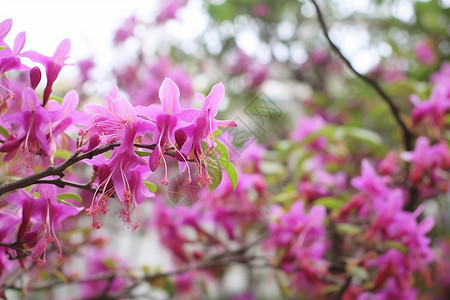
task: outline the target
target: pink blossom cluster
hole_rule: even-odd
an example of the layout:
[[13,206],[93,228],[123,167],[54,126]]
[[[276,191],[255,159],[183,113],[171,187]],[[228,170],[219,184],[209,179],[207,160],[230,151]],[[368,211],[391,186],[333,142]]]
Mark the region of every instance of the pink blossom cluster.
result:
[[370,224],[364,235],[368,245],[373,245],[378,248],[383,245],[388,248],[384,251],[380,248],[372,258],[366,257],[361,259],[361,264],[368,268],[377,268],[377,275],[373,283],[377,291],[371,296],[367,293],[361,294],[358,299],[387,299],[391,297],[398,297],[406,299],[414,299],[417,291],[411,285],[413,276],[418,273],[431,285],[429,265],[435,258],[434,253],[430,246],[430,239],[426,235],[434,226],[434,217],[428,216],[419,221],[418,219],[424,208],[421,204],[414,212],[404,211],[405,194],[401,189],[389,186],[391,180],[390,176],[379,176],[368,160],[362,160],[362,166],[361,175],[352,179],[351,184],[359,191],[341,210],[341,220],[348,220],[352,212],[356,212],[358,217]]
[[315,205],[306,213],[303,200],[296,200],[290,207],[288,211],[277,205],[271,208],[269,217],[270,221],[268,225],[270,236],[266,241],[266,246],[277,251],[276,262],[285,273],[292,275],[291,284],[293,288],[305,292],[311,296],[317,294],[323,285],[322,277],[328,273],[328,264],[324,257],[327,247],[327,243],[323,221],[326,215],[326,211],[324,207],[320,205]]
[[[199,186],[207,186],[213,183],[209,175],[207,157],[209,151],[215,151],[215,138],[213,134],[218,127],[232,127],[238,125],[233,121],[220,121],[215,119],[218,106],[226,91],[221,83],[216,84],[206,97],[200,94],[195,95],[202,105],[198,108],[182,108],[179,101],[180,93],[178,86],[169,78],[164,79],[159,90],[160,105],[134,106],[115,87],[105,93],[103,106],[95,104],[84,105],[82,112],[77,110],[79,97],[76,91],[67,92],[62,100],[53,95],[53,85],[69,56],[70,40],[63,40],[52,57],[47,57],[35,51],[20,52],[25,43],[25,33],[20,33],[16,38],[12,49],[3,41],[12,26],[12,21],[8,19],[0,23],[0,58],[2,69],[0,91],[2,110],[0,121],[4,137],[1,141],[0,152],[4,152],[2,168],[5,175],[24,177],[40,172],[50,171],[59,164],[64,165],[82,153],[91,154],[83,162],[93,167],[93,176],[88,184],[63,182],[64,171],[46,176],[41,180],[29,184],[39,183],[30,190],[18,189],[6,197],[2,205],[2,222],[5,226],[0,237],[0,242],[10,247],[3,252],[1,260],[6,269],[11,269],[5,255],[21,258],[25,252],[41,264],[46,264],[46,252],[49,244],[55,244],[60,258],[62,250],[56,234],[65,218],[75,215],[84,209],[63,199],[77,199],[68,186],[83,188],[93,192],[92,201],[86,212],[93,217],[92,227],[101,228],[99,216],[108,212],[110,197],[116,197],[121,205],[120,218],[134,230],[140,226],[139,206],[142,202],[153,197],[145,181],[149,174],[164,166],[163,184],[168,185],[168,159],[172,159],[179,164],[180,172],[187,172],[187,183],[195,179]],[[42,95],[38,92],[42,74],[40,68],[22,65],[22,57],[28,58],[45,68],[46,83]],[[75,152],[66,160],[62,160],[61,151]],[[94,152],[101,148],[112,149],[109,155],[97,155],[104,152]],[[76,141],[69,136],[76,132],[80,135]],[[72,176],[77,181],[83,181],[82,176]]]
[[410,99],[414,106],[412,113],[412,118],[414,126],[416,126],[422,122],[432,127],[437,131],[442,130],[444,126],[444,118],[450,114],[450,63],[443,63],[440,69],[431,75],[430,80],[433,84],[431,95],[427,100],[422,100],[416,95],[412,95]]

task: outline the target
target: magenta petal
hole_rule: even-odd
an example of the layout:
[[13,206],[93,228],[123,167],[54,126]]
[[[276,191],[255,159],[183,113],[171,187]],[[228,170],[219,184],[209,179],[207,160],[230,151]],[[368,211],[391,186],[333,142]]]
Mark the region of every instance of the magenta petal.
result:
[[152,152],[149,158],[149,166],[152,172],[153,172],[158,168],[161,163],[161,154],[158,146]]
[[9,32],[12,26],[12,19],[10,18],[5,20],[0,23],[0,40],[3,40]]
[[13,52],[13,53],[17,55],[18,54],[21,52],[24,46],[26,40],[26,36],[25,32],[20,32],[16,37],[14,41]]
[[54,54],[53,57],[55,61],[55,63],[60,65],[64,64],[64,61],[68,58],[70,53],[71,45],[70,39],[64,39],[64,40],[60,42],[60,43],[56,49]]
[[36,93],[33,89],[29,88],[26,88],[22,93],[23,102],[22,107],[23,110],[34,111],[38,106],[39,108],[40,103],[39,99]]
[[225,89],[223,83],[219,83],[214,85],[207,97],[205,98],[204,103],[204,109],[207,110],[211,111],[212,116],[215,116],[218,107],[225,94]]
[[171,79],[167,78],[165,78],[160,88],[159,93],[159,97],[161,101],[164,113],[170,114],[174,113],[180,110],[181,108],[179,102],[180,92],[177,85]]
[[36,89],[41,79],[42,75],[40,69],[37,67],[33,67],[30,71],[30,80],[32,89]]

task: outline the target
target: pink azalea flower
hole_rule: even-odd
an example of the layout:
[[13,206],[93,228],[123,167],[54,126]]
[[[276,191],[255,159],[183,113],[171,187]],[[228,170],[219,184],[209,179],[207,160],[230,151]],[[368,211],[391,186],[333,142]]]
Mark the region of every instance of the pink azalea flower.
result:
[[[94,140],[100,139],[104,143],[113,143],[119,140],[121,141],[121,145],[112,151],[110,159],[106,159],[102,156],[95,157],[91,160],[94,165],[94,169],[100,181],[95,193],[91,206],[87,210],[88,214],[93,216],[93,228],[100,228],[101,225],[98,220],[98,213],[106,214],[108,201],[114,192],[123,206],[121,216],[124,221],[131,225],[133,230],[139,227],[139,216],[138,212],[136,222],[132,223],[130,214],[138,208],[138,204],[144,200],[136,196],[140,194],[142,182],[135,179],[136,174],[133,175],[129,172],[140,165],[145,165],[146,161],[135,153],[134,148],[134,141],[138,134],[142,134],[153,129],[152,125],[137,116],[137,112],[127,99],[119,96],[117,86],[105,94],[104,100],[105,108],[97,105],[86,105],[85,110],[92,115],[93,125],[79,131],[83,138],[88,138],[90,143]],[[90,147],[95,147],[97,143],[93,142]]]
[[[96,248],[94,249],[90,249],[83,257],[87,260],[85,261],[86,267],[86,275],[90,276],[94,276],[97,274],[103,274],[106,272],[125,272],[127,268],[127,264],[123,258],[116,254],[111,254],[100,248]],[[125,277],[115,276],[109,283],[107,279],[103,280],[98,280],[88,281],[81,284],[81,294],[83,299],[92,299],[98,297],[105,297],[105,295],[112,295],[119,292],[127,286],[128,281]]]
[[422,41],[417,42],[414,47],[414,51],[416,56],[419,61],[427,65],[434,63],[436,59],[436,55],[428,42],[424,40],[420,40]]
[[202,94],[197,94],[197,96],[203,103],[202,107],[197,112],[193,120],[190,125],[178,129],[185,134],[188,138],[180,150],[184,157],[193,158],[198,166],[198,171],[197,178],[200,185],[205,185],[211,183],[211,181],[207,172],[206,156],[201,147],[201,141],[205,141],[209,139],[213,142],[214,138],[212,133],[219,127],[225,128],[237,126],[236,122],[227,120],[229,121],[216,120],[217,109],[220,102],[224,96],[225,91],[222,83],[215,84],[206,98]]
[[378,198],[385,197],[389,191],[387,185],[388,181],[388,177],[382,177],[378,176],[371,164],[365,159],[362,162],[361,175],[352,179],[351,182],[352,186],[370,196]]
[[[320,116],[316,115],[312,117],[302,117],[297,121],[297,125],[295,130],[291,132],[291,138],[295,141],[301,142],[302,141],[311,134],[319,130],[325,126],[327,122]],[[309,143],[308,148],[312,150],[320,150],[325,148],[327,144],[327,138],[319,136],[315,139]]]
[[27,51],[21,54],[23,56],[29,58],[33,61],[40,63],[44,66],[46,70],[47,82],[46,86],[44,90],[43,101],[43,105],[45,106],[52,92],[52,85],[56,80],[62,68],[66,65],[65,61],[69,58],[69,54],[71,46],[69,39],[64,39],[57,47],[52,57],[45,56],[35,51]]
[[422,136],[417,139],[415,147],[413,151],[409,151],[401,153],[401,158],[406,161],[412,163],[412,168],[410,174],[410,179],[414,182],[419,182],[426,171],[432,173],[435,169],[439,168],[444,170],[450,167],[450,150],[446,142],[442,140],[439,144],[431,145],[427,137]]
[[78,214],[84,208],[80,208],[66,204],[57,201],[57,188],[53,185],[46,185],[42,184],[37,186],[36,190],[39,192],[39,198],[35,198],[23,190],[19,190],[9,195],[5,199],[6,201],[21,208],[22,214],[22,221],[18,231],[17,238],[23,245],[28,245],[33,247],[31,254],[33,258],[41,265],[45,265],[47,261],[46,257],[47,249],[49,243],[54,243],[58,251],[58,258],[62,258],[62,250],[58,239],[56,233],[62,226],[62,221],[68,217]]
[[[197,111],[193,109],[182,109],[179,102],[180,92],[176,84],[171,79],[167,78],[162,83],[159,93],[159,97],[161,101],[161,106],[138,107],[139,113],[141,113],[156,125],[154,136],[157,146],[151,154],[149,160],[150,169],[154,172],[163,160],[165,168],[165,174],[162,183],[168,185],[167,164],[163,154],[169,148],[173,148],[177,152],[179,159],[187,164],[186,158],[179,150],[184,144],[186,137],[181,131],[175,134],[175,130],[179,127],[179,122],[183,120],[185,125],[192,121]],[[190,183],[191,177],[190,172],[188,167],[189,174],[188,179]]]
[[[447,85],[439,84],[435,85],[433,89],[429,99],[424,101],[420,100],[416,95],[411,95],[410,99],[414,106],[412,113],[413,125],[416,125],[422,121],[426,119],[432,124],[437,126],[439,128],[443,128],[444,124],[444,116],[450,112],[450,90]],[[450,80],[446,83],[449,84]]]
[[50,114],[45,108],[40,105],[40,101],[34,90],[28,88],[23,91],[22,96],[23,100],[22,104],[21,111],[14,113],[2,115],[2,122],[18,125],[17,131],[12,133],[4,143],[0,147],[0,152],[5,152],[9,153],[2,159],[9,160],[13,158],[18,150],[26,154],[24,162],[25,162],[29,169],[34,165],[34,155],[48,155],[50,146],[47,137],[48,129],[51,123],[51,118]]
[[266,246],[277,250],[280,254],[279,260],[282,267],[286,272],[294,274],[293,283],[294,287],[301,290],[302,289],[309,293],[313,293],[318,290],[321,281],[319,278],[327,271],[327,263],[323,258],[326,249],[325,230],[322,224],[326,211],[324,207],[319,205],[313,206],[308,213],[305,212],[303,202],[299,200],[292,204],[288,212],[284,212],[278,205],[271,208],[271,214],[269,226],[270,235],[266,242]]

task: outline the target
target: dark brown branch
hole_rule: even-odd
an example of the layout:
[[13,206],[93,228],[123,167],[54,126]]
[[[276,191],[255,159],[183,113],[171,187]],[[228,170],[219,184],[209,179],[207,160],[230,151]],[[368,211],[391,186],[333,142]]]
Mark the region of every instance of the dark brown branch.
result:
[[26,177],[14,182],[4,184],[0,186],[0,195],[4,194],[11,191],[29,186],[33,184],[37,181],[41,179],[49,176],[56,175],[60,177],[64,177],[64,171],[69,167],[82,160],[86,159],[90,159],[97,155],[101,154],[110,150],[120,145],[120,143],[113,143],[97,148],[85,153],[81,154],[81,150],[78,150],[72,154],[69,158],[57,166],[51,166],[51,165],[42,171]]
[[315,0],[311,0],[315,8],[320,25],[324,35],[330,46],[332,50],[346,65],[354,74],[372,87],[384,101],[388,106],[397,123],[401,129],[403,142],[405,150],[409,150],[413,149],[413,142],[414,136],[405,123],[401,118],[399,110],[395,105],[393,101],[381,87],[376,81],[358,72],[352,65],[348,59],[344,56],[340,50],[329,37],[328,30],[321,11],[320,8]]
[[[61,179],[64,175],[65,170],[76,163],[85,159],[91,159],[95,156],[106,152],[120,145],[119,141],[115,143],[106,145],[94,149],[88,152],[83,153],[79,150],[73,153],[70,157],[60,164],[56,166],[49,166],[44,170],[11,183],[6,183],[0,186],[0,196],[6,193],[38,183],[45,183],[54,184],[60,187],[71,186],[91,191],[90,186],[75,183],[62,180]],[[136,147],[154,150],[156,146],[155,144],[148,145],[142,144],[133,144]],[[55,175],[61,177],[58,179],[41,180],[44,178]],[[164,154],[169,156],[176,157],[176,154],[172,152],[166,151]]]
[[50,179],[46,180],[46,179],[41,180],[37,180],[34,184],[51,184],[55,185],[60,188],[63,188],[67,186],[75,187],[76,188],[81,189],[92,192],[95,192],[95,189],[92,188],[90,183],[87,183],[83,184],[64,180],[60,178],[56,178],[54,179]]

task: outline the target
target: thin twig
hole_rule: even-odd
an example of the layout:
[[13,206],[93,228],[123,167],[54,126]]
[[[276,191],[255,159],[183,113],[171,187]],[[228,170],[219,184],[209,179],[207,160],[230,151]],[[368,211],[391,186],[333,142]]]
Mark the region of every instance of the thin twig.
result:
[[320,25],[324,35],[330,46],[332,50],[347,66],[355,75],[374,88],[374,89],[378,94],[384,101],[388,106],[397,123],[401,129],[404,147],[408,151],[413,148],[413,141],[414,135],[406,125],[402,118],[401,118],[399,109],[395,106],[394,102],[381,87],[376,81],[358,72],[352,65],[348,59],[344,56],[340,50],[329,37],[328,30],[327,26],[325,22],[320,8],[315,0],[311,0],[315,8]]

